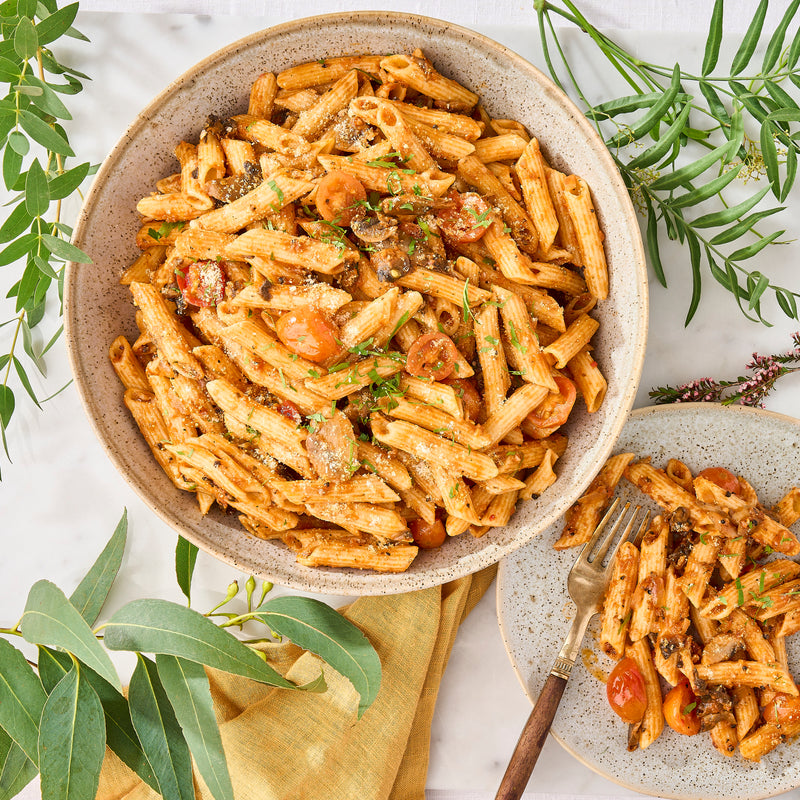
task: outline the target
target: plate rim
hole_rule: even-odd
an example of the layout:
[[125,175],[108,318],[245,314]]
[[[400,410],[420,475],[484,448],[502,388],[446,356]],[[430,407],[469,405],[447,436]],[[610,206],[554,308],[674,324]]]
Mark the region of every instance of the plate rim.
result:
[[[678,416],[689,411],[713,415],[749,417],[755,419],[770,418],[778,422],[789,424],[800,432],[800,418],[766,409],[739,405],[724,405],[718,402],[684,402],[670,404],[650,405],[633,409],[626,420],[626,424],[631,420],[639,420],[655,416]],[[591,762],[561,736],[551,729],[549,733],[565,751],[593,772],[616,785],[644,795],[681,800],[706,800],[707,794],[686,794],[660,790],[657,794],[645,791],[642,786],[634,784],[603,771],[601,765]],[[498,625],[506,654],[514,672],[526,696],[534,706],[538,697],[531,694],[526,678],[512,656],[505,619],[501,613],[506,575],[505,558],[499,562],[495,591]],[[748,796],[748,800],[765,800],[800,788],[800,774],[796,784],[788,788],[783,787],[769,793]]]
[[[150,117],[179,95],[181,88],[194,74],[212,69],[217,63],[262,40],[296,32],[308,25],[381,24],[423,25],[443,36],[461,38],[507,59],[521,72],[530,75],[546,94],[574,117],[576,123],[590,144],[626,218],[634,251],[628,255],[635,278],[643,288],[633,350],[634,356],[630,371],[634,378],[620,394],[618,417],[610,427],[607,443],[598,453],[598,461],[604,460],[613,448],[635,399],[643,371],[648,333],[649,292],[644,245],[633,204],[610,154],[596,131],[568,95],[534,65],[506,46],[477,31],[433,17],[404,12],[364,11],[355,10],[316,15],[287,21],[241,37],[209,54],[176,77],[138,112],[105,158],[87,194],[75,226],[74,241],[80,246],[91,217],[91,211],[107,177],[130,144],[132,138],[148,125]],[[268,564],[256,565],[247,555],[239,558],[226,552],[215,543],[197,536],[192,529],[181,530],[167,508],[152,502],[144,479],[132,480],[124,463],[112,447],[112,439],[100,425],[103,410],[85,384],[92,365],[85,362],[79,348],[73,317],[79,265],[69,261],[65,270],[64,323],[69,362],[82,406],[96,437],[119,474],[152,512],[179,534],[224,562],[297,590],[329,592],[354,596],[397,593],[432,587],[473,573],[497,562],[535,537],[521,532],[513,547],[489,547],[465,555],[459,560],[418,573],[375,573],[359,570],[315,571],[316,581],[306,581]],[[589,474],[574,484],[569,501],[562,501],[538,523],[541,531],[551,525],[585,489],[594,475]]]

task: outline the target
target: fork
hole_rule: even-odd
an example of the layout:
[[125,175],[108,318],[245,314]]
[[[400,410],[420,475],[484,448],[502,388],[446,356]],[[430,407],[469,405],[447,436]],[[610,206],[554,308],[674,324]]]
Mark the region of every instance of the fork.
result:
[[[617,497],[597,526],[591,538],[583,547],[568,575],[568,592],[577,609],[576,617],[522,732],[494,800],[518,800],[524,791],[542,749],[575,662],[590,619],[600,611],[604,592],[611,573],[614,557],[620,546],[629,539],[642,507],[636,506],[626,525],[621,537],[605,566],[603,562],[631,506],[628,502],[620,514],[614,519],[606,536],[593,554],[597,542],[614,514],[620,501]],[[637,532],[636,539],[644,532],[650,513],[646,512]]]

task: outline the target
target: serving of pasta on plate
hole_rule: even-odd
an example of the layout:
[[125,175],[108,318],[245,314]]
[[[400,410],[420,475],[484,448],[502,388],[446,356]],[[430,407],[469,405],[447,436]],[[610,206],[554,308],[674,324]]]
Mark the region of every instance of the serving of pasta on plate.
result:
[[110,347],[111,361],[124,387],[124,400],[155,457],[177,488],[195,493],[203,514],[215,505],[234,511],[249,534],[283,542],[303,565],[406,571],[420,549],[440,547],[450,535],[482,536],[508,522],[518,502],[538,496],[557,479],[556,463],[568,444],[563,428],[578,397],[591,414],[602,405],[607,383],[592,355],[592,339],[599,326],[591,310],[609,294],[603,239],[589,188],[581,178],[551,169],[536,138],[517,121],[490,117],[474,92],[440,73],[419,49],[410,54],[326,57],[256,79],[245,114],[208,118],[196,141],[175,143],[179,168],[138,201],[140,255],[121,277],[135,303],[138,339],[117,338]]

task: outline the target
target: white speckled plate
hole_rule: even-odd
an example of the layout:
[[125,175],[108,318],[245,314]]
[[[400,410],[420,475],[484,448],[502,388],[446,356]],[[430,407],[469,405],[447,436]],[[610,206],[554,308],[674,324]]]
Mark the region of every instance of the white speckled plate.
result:
[[[780,747],[755,764],[737,757],[725,758],[714,749],[707,734],[684,738],[667,728],[658,740],[646,750],[629,753],[626,749],[627,728],[611,710],[605,698],[605,687],[594,674],[611,672],[611,660],[591,652],[599,630],[596,616],[584,642],[583,656],[573,671],[551,730],[555,737],[573,755],[599,774],[624,786],[643,793],[682,800],[752,800],[772,796],[800,786],[800,744]],[[776,502],[789,487],[800,484],[800,419],[738,406],[726,407],[714,404],[688,404],[640,409],[632,412],[613,451],[650,455],[655,466],[662,467],[671,456],[685,462],[695,472],[713,465],[725,466],[748,479],[766,505]],[[561,522],[552,525],[531,543],[501,561],[497,585],[498,612],[503,639],[519,679],[534,703],[568,630],[575,609],[566,592],[566,574],[577,556],[577,550],[558,553],[551,548],[561,529]],[[617,496],[656,509],[641,493],[623,480]],[[800,676],[800,636],[788,641],[790,667]],[[800,522],[792,528],[800,535]]]
[[[378,11],[341,13],[293,21],[256,33],[207,57],[173,83],[139,114],[103,165],[88,196],[75,231],[75,242],[93,258],[93,265],[68,265],[65,292],[65,328],[73,373],[88,416],[114,464],[147,504],[180,534],[220,559],[280,584],[309,591],[349,595],[385,594],[409,591],[446,582],[495,563],[559,517],[587,485],[613,445],[635,397],[644,355],[647,320],[647,279],[638,224],[625,187],[604,144],[580,112],[543,74],[510,50],[473,31],[423,16]],[[215,511],[203,518],[192,495],[176,490],[157,465],[122,402],[122,390],[108,360],[108,346],[119,333],[135,338],[137,332],[129,290],[119,284],[119,275],[136,257],[135,235],[141,222],[135,210],[136,201],[152,191],[156,181],[175,170],[174,146],[183,138],[194,142],[210,112],[223,116],[246,109],[250,86],[257,75],[326,56],[359,53],[410,52],[420,46],[441,71],[479,92],[490,114],[520,120],[536,135],[554,167],[584,176],[590,186],[604,231],[611,294],[594,312],[601,326],[593,342],[594,354],[610,386],[601,410],[591,415],[578,407],[569,421],[570,446],[558,465],[559,481],[540,498],[525,504],[507,527],[479,539],[460,535],[441,548],[421,553],[406,573],[387,575],[358,570],[302,567],[282,544],[257,539],[243,532],[234,515]]]

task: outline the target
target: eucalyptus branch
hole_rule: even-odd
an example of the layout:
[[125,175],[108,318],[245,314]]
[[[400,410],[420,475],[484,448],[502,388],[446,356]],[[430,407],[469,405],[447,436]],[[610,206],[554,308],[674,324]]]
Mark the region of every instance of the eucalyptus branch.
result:
[[60,317],[65,261],[89,262],[87,255],[69,242],[73,230],[62,221],[62,202],[75,193],[94,168],[87,162],[67,168],[66,160],[75,157],[62,123],[71,120],[71,114],[59,96],[79,93],[87,76],[59,62],[51,46],[63,37],[87,39],[72,26],[79,6],[76,2],[58,9],[57,0],[8,0],[0,4],[0,83],[8,84],[8,92],[0,101],[0,147],[3,151],[2,174],[5,189],[12,195],[11,210],[0,228],[0,266],[18,266],[19,276],[6,297],[14,301],[14,316],[2,324],[15,322],[9,344],[0,344],[0,432],[6,457],[10,458],[6,432],[17,407],[17,398],[21,389],[37,408],[45,401],[36,397],[29,372],[31,364],[42,376],[45,372],[44,356],[61,335],[61,326],[44,346],[36,346],[32,332],[43,320],[48,303],[57,302]]
[[[659,245],[659,231],[688,246],[692,296],[685,320],[687,325],[697,311],[702,291],[702,266],[731,294],[746,317],[769,324],[762,313],[761,300],[768,291],[786,315],[797,320],[800,289],[782,287],[747,263],[769,245],[780,242],[784,229],[761,233],[756,228],[763,220],[783,210],[781,206],[755,209],[769,191],[782,203],[794,184],[800,152],[800,132],[792,131],[800,122],[800,34],[796,22],[800,0],[792,0],[774,32],[762,30],[769,0],[762,0],[729,66],[722,74],[716,74],[723,28],[723,0],[715,0],[700,71],[653,64],[637,58],[592,25],[571,0],[535,0],[545,61],[554,79],[562,86],[553,56],[557,54],[577,97],[585,104],[585,112],[604,137],[639,212],[646,218],[646,244],[651,265],[658,281],[667,286]],[[560,42],[550,15],[556,15],[582,29],[635,94],[592,104],[577,81]],[[728,202],[726,191],[735,182],[766,177],[770,185],[737,203]],[[760,43],[765,46],[761,67],[743,75]],[[747,138],[745,128],[756,125],[760,131],[757,143]],[[688,148],[693,141],[709,151],[696,158]],[[716,203],[716,210],[700,214],[700,204]]]
[[[30,589],[23,616],[14,628],[0,628],[0,797],[12,798],[40,772],[42,799],[95,796],[107,746],[147,784],[167,800],[194,797],[192,769],[195,765],[215,800],[233,800],[233,790],[215,717],[205,666],[287,690],[319,692],[327,689],[323,675],[305,685],[294,685],[273,668],[258,645],[268,639],[241,640],[203,615],[182,605],[158,599],[135,600],[118,609],[101,625],[96,624],[122,562],[128,522],[124,514],[105,548],[69,598],[50,581],[39,581]],[[233,625],[251,618],[296,645],[314,653],[352,682],[360,698],[358,714],[363,714],[376,697],[382,673],[378,656],[361,631],[325,603],[305,597],[283,597],[262,602],[272,584],[264,583],[258,607],[251,609],[255,578],[247,580],[248,612],[234,616]],[[180,539],[176,567],[180,588],[190,590],[196,547]],[[120,650],[135,653],[137,661],[126,695],[109,653]],[[38,661],[29,660],[1,635],[20,636],[38,648]],[[234,580],[218,608],[234,599],[239,589]]]

